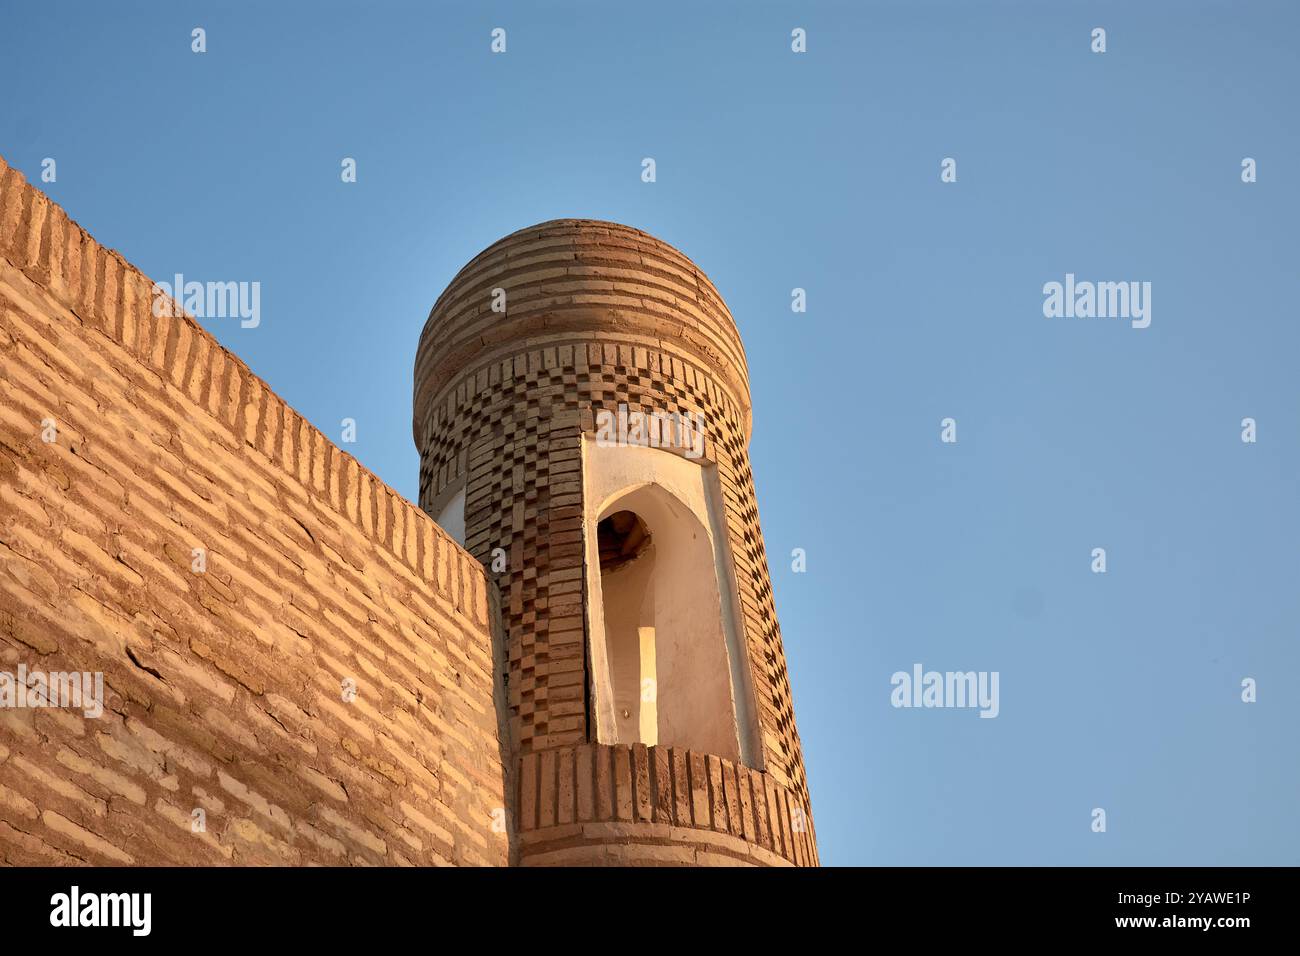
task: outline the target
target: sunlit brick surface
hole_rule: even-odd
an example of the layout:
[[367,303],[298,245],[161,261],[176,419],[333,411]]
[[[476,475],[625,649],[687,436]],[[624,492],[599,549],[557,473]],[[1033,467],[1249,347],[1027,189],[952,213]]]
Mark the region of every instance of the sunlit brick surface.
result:
[[[508,835],[492,831],[493,812],[507,805],[493,677],[494,592],[480,566],[427,517],[330,443],[191,319],[153,316],[150,280],[100,245],[0,160],[0,668],[104,672],[104,714],[95,720],[76,710],[0,708],[0,862],[11,864],[506,864]],[[56,420],[58,440],[42,441],[41,421]],[[207,550],[206,572],[191,570],[195,547]],[[340,686],[354,679],[356,700],[343,701]],[[196,832],[194,810],[204,811],[204,828]]]

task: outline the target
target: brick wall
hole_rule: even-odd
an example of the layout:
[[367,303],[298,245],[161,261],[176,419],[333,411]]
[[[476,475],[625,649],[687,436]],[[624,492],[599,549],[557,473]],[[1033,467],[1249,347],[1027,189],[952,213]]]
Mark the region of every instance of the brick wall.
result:
[[[105,705],[98,719],[72,708],[0,708],[0,864],[505,864],[508,838],[493,831],[493,812],[506,805],[498,695],[493,692],[497,599],[482,567],[423,514],[323,437],[191,319],[153,316],[150,280],[94,240],[0,159],[0,670],[103,672]],[[206,549],[206,572],[193,571],[195,548]],[[54,421],[58,439],[43,441],[42,421]],[[356,700],[344,701],[344,680],[356,681]],[[193,829],[196,809],[206,814],[204,832]]]

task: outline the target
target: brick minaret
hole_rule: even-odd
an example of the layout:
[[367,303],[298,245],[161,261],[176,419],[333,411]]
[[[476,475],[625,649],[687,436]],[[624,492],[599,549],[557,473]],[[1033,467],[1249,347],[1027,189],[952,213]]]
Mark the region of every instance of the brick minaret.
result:
[[521,230],[491,245],[461,270],[435,304],[420,340],[415,369],[414,436],[421,455],[420,506],[463,541],[500,587],[506,659],[499,662],[510,732],[515,860],[523,864],[670,863],[816,864],[808,791],[747,453],[752,418],[745,356],[734,321],[713,284],[684,254],[640,231],[605,221],[557,220]]

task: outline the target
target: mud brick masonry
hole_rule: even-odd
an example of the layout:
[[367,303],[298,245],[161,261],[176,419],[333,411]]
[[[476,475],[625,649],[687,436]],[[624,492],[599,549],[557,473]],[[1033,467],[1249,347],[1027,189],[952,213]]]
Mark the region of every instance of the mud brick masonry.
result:
[[[0,670],[103,672],[104,712],[96,719],[75,708],[0,707],[0,863],[11,865],[401,865],[710,864],[815,865],[817,859],[808,794],[746,451],[751,423],[745,357],[734,323],[713,285],[681,253],[641,232],[614,224],[566,219],[525,229],[491,246],[465,267],[438,301],[420,340],[415,371],[415,436],[422,458],[419,508],[402,498],[315,429],[188,316],[155,316],[152,281],[90,236],[0,159]],[[716,506],[685,540],[707,539],[715,564],[731,672],[716,707],[731,719],[739,750],[719,754],[692,745],[690,721],[637,740],[596,713],[616,683],[599,664],[617,636],[588,605],[604,571],[591,565],[596,528],[583,490],[604,458],[590,453],[598,413],[618,407],[703,413],[704,456],[689,465],[711,482]],[[634,449],[634,467],[686,467],[670,449]],[[431,519],[463,506],[464,546]],[[662,686],[671,654],[661,614],[657,643]],[[661,562],[672,556],[667,533],[648,523]],[[506,313],[492,311],[493,289],[506,290]],[[206,571],[193,571],[194,549],[205,549]]]

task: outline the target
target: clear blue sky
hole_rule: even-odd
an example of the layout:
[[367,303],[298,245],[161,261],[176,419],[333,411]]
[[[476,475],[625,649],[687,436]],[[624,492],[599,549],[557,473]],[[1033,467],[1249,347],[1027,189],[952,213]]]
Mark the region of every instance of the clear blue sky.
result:
[[[38,183],[42,158],[57,158],[58,181],[43,187],[83,225],[152,276],[262,282],[261,327],[211,320],[214,333],[328,435],[357,418],[356,456],[409,498],[418,492],[409,389],[417,337],[432,302],[461,265],[500,235],[551,217],[601,217],[639,226],[684,250],[711,276],[734,311],[749,353],[756,426],[751,450],[824,863],[839,864],[1300,864],[1300,652],[1300,354],[1297,3],[1035,3],[252,3],[7,4],[0,36],[0,153]],[[918,662],[932,669],[1000,671],[1001,714],[891,708],[889,676]],[[1044,317],[1042,286],[1070,272],[1082,279],[1151,281],[1152,324]],[[489,53],[489,30],[507,29],[508,53]],[[807,28],[809,52],[790,53],[791,28]],[[359,182],[340,183],[342,157],[357,158]],[[939,442],[941,418],[957,419],[958,443]],[[1107,548],[1108,573],[1090,573],[1092,548]],[[958,182],[939,182],[942,158],[957,158]],[[1241,183],[1241,158],[1257,159],[1259,182]],[[208,53],[190,52],[192,27],[207,29]],[[808,313],[790,312],[794,286],[808,289]],[[1258,680],[1258,703],[1240,702],[1242,678]],[[1091,53],[1089,32],[1106,28],[1108,52]],[[1258,443],[1239,440],[1245,416],[1258,420]],[[658,182],[640,182],[644,156],[657,159]],[[789,553],[806,548],[808,572],[792,574]],[[1090,831],[1092,808],[1107,810],[1107,833]]]

